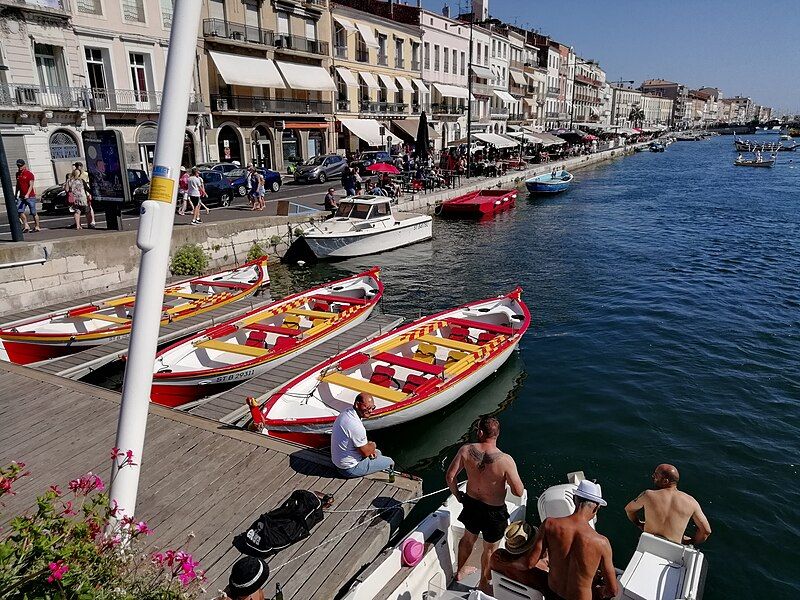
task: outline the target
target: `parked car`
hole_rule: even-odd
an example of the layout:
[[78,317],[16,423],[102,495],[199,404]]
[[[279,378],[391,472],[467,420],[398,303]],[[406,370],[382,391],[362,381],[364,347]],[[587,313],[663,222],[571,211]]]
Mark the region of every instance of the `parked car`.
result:
[[292,155],[285,159],[285,163],[287,166],[287,174],[292,175],[294,174],[296,170],[303,162],[302,158],[296,155]]
[[[228,172],[226,175],[236,196],[246,196],[248,187],[247,184],[247,171],[244,169],[236,169]],[[282,180],[281,176],[278,172],[267,169],[257,168],[256,170],[264,177],[265,189],[269,191],[275,192],[279,191],[282,185]]]
[[[207,204],[214,203],[224,207],[229,206],[234,196],[234,191],[227,177],[223,173],[218,170],[205,170],[199,172],[203,181],[208,198],[203,200]],[[149,184],[139,187],[134,194],[134,200],[137,206],[147,199],[149,192]],[[181,201],[179,197],[178,202]]]
[[324,183],[330,179],[340,177],[348,164],[344,157],[334,154],[315,156],[296,168],[294,175],[295,182],[302,183],[314,181],[320,183]]
[[362,174],[366,173],[367,166],[368,167],[378,163],[387,163],[392,164],[393,160],[390,154],[385,151],[367,151],[360,154],[359,159],[351,162],[351,166],[356,169]]
[[242,168],[241,165],[229,162],[210,162],[208,163],[203,163],[195,166],[202,171],[210,170],[217,171],[227,174],[228,172]]
[[[63,188],[63,185],[49,186],[40,196],[42,204],[42,210],[49,213],[66,212],[69,206],[67,200],[67,195]],[[133,197],[137,190],[143,186],[147,185],[149,191],[149,177],[146,171],[139,169],[127,169],[129,188]]]

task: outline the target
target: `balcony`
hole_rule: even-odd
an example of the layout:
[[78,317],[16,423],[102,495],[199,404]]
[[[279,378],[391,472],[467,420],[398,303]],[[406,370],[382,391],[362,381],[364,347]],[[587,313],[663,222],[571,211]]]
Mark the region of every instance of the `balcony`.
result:
[[519,70],[523,70],[523,69],[525,65],[522,61],[514,60],[510,60],[509,63],[510,68]]
[[275,39],[275,35],[273,31],[231,22],[219,19],[205,19],[203,22],[203,34],[204,38],[210,38],[216,41],[223,41],[230,40],[236,42],[241,42],[266,46],[274,46]]
[[547,95],[552,97],[557,96],[560,94],[560,88],[558,87],[554,87],[548,86],[547,89]]
[[[411,69],[412,71],[416,71],[418,72],[422,70],[421,67],[421,62],[418,60],[413,60],[412,58],[411,65]],[[429,66],[425,68],[429,68]]]
[[490,85],[484,84],[472,83],[472,93],[477,96],[488,97],[492,97],[493,95],[492,89],[493,89]]
[[496,120],[505,120],[509,118],[509,109],[505,107],[490,107],[489,112],[490,118]]
[[373,115],[378,115],[405,114],[408,105],[404,103],[386,102],[365,102],[363,100],[360,104],[360,111],[362,114]]
[[334,49],[335,58],[344,59],[348,59],[348,50],[347,46],[336,46]]
[[575,73],[575,82],[581,83],[595,87],[601,87],[601,83],[600,81],[581,74]]
[[328,42],[287,34],[275,34],[274,45],[277,50],[287,50],[304,52],[318,55],[329,56],[329,46]]
[[402,58],[396,58],[394,64],[395,68],[400,69],[405,69],[405,60]]
[[430,113],[439,117],[448,116],[460,117],[462,115],[466,112],[466,107],[462,106],[453,105],[445,103],[435,103],[430,106]]
[[521,122],[525,120],[525,115],[524,115],[520,113],[509,113],[508,118],[509,122]]
[[0,0],[0,6],[6,6],[16,8],[24,12],[32,13],[64,19],[69,19],[70,15],[64,1],[62,0]]
[[349,112],[350,110],[350,101],[345,99],[339,99],[341,100],[337,100],[337,111],[342,112]]
[[419,114],[424,111],[429,114],[431,113],[431,108],[429,104],[411,103],[411,110],[412,114]]
[[315,100],[279,99],[273,99],[249,96],[224,96],[215,94],[211,96],[211,108],[213,112],[273,113],[278,114],[331,114],[332,106],[330,102]]
[[6,107],[33,108],[80,109],[89,107],[89,94],[87,88],[71,87],[51,87],[32,85],[0,84],[0,106]]
[[556,119],[559,117],[559,113],[556,111],[548,111],[545,113],[547,118]]
[[378,53],[377,60],[377,64],[383,66],[388,66],[388,55],[384,54]]

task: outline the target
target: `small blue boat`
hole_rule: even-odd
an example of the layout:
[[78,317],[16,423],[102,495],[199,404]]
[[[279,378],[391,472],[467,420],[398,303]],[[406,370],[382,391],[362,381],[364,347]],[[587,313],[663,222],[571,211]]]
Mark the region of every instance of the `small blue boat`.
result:
[[525,184],[530,194],[556,194],[567,190],[574,178],[572,174],[565,170],[558,170],[553,173],[548,173],[531,178],[526,180]]

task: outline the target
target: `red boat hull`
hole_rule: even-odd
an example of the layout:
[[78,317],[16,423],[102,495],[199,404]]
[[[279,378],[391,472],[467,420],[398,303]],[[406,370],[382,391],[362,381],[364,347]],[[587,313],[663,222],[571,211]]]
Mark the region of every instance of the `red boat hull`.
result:
[[517,190],[483,190],[474,192],[444,202],[441,207],[441,216],[457,218],[470,218],[479,219],[492,216],[512,208],[516,205]]
[[86,349],[91,346],[84,345],[80,346],[75,345],[69,346],[62,344],[50,344],[19,342],[4,340],[0,340],[0,343],[7,354],[10,361],[16,364],[25,365],[72,354]]
[[233,386],[224,384],[208,385],[164,385],[153,383],[151,393],[151,399],[154,403],[173,408],[223,391]]

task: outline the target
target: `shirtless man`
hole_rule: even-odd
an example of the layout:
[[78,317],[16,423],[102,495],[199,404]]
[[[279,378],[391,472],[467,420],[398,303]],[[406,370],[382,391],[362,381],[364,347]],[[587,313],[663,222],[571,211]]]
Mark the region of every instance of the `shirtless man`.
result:
[[[592,600],[594,591],[599,598],[611,598],[617,595],[618,587],[610,543],[605,537],[595,531],[589,524],[600,507],[608,504],[602,498],[599,486],[591,481],[582,480],[573,496],[575,507],[573,514],[566,517],[545,519],[539,530],[533,549],[529,556],[528,569],[534,569],[546,552],[549,560],[549,572],[547,576],[547,589],[540,589],[548,600]],[[602,583],[595,581],[599,569]]]
[[[634,524],[645,532],[665,538],[676,543],[684,543],[697,545],[705,541],[711,534],[710,525],[699,504],[693,497],[677,489],[679,474],[677,468],[668,464],[662,464],[655,468],[652,478],[656,489],[643,492],[624,508],[628,517]],[[690,537],[684,535],[690,517],[696,526],[695,534]],[[639,510],[644,510],[645,522],[640,521],[638,516]]]
[[[483,534],[483,552],[481,558],[481,572],[479,588],[489,594],[489,561],[492,554],[497,548],[508,524],[509,515],[505,506],[506,484],[510,486],[512,493],[519,497],[525,492],[513,458],[498,449],[499,423],[495,417],[482,417],[478,423],[478,443],[462,445],[448,468],[446,478],[450,490],[463,506],[459,519],[465,526],[466,530],[458,545],[458,571],[456,577],[458,581],[475,572],[474,568],[465,566],[479,535]],[[459,491],[457,477],[462,469],[467,469],[467,485],[465,494]]]

